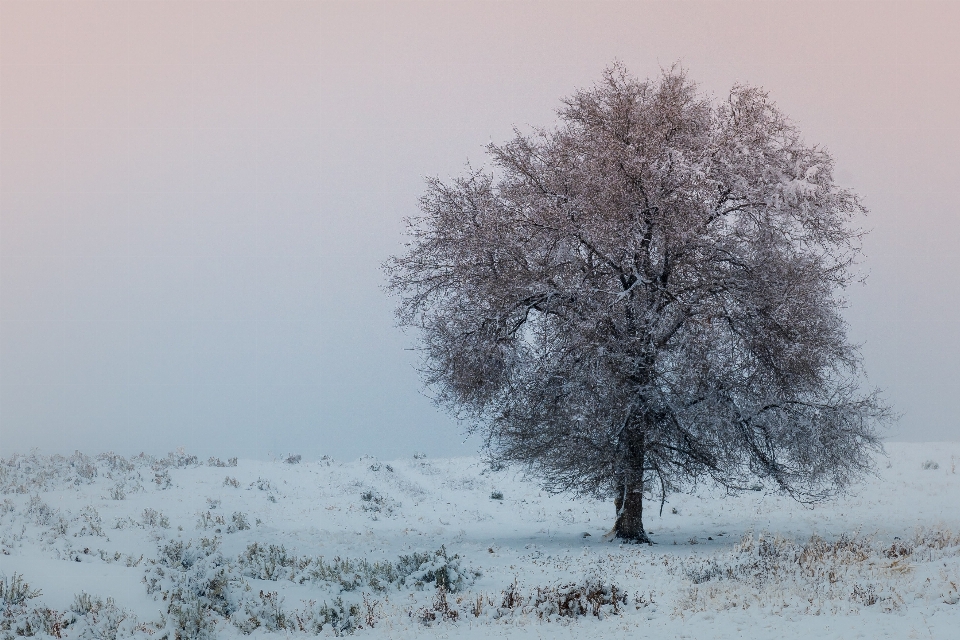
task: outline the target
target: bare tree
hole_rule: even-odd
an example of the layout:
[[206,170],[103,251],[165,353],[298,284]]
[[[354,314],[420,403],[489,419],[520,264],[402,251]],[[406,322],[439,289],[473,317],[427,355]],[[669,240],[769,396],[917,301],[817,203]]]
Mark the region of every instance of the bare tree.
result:
[[880,448],[877,427],[891,415],[876,392],[863,392],[859,351],[846,337],[841,291],[854,280],[863,232],[851,225],[865,210],[855,194],[834,184],[832,158],[822,149],[804,144],[797,130],[760,89],[738,85],[719,103],[703,96],[682,71],[670,70],[654,81],[638,81],[617,64],[606,71],[600,84],[564,100],[558,127],[487,148],[495,170],[475,171],[446,183],[433,178],[420,202],[421,216],[409,219],[407,252],[385,263],[401,323],[420,329],[425,383],[439,404],[484,437],[487,454],[495,461],[523,466],[550,490],[615,498],[615,537],[649,543],[642,521],[643,499],[660,498],[706,479],[734,491],[761,477],[800,500],[818,500],[833,494],[871,468],[871,450]]

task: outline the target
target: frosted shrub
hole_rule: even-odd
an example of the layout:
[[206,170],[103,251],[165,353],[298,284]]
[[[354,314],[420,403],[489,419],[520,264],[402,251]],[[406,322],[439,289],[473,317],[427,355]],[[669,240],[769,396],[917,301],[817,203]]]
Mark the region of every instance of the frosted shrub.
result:
[[367,490],[362,492],[360,497],[362,510],[370,514],[373,520],[377,520],[379,516],[392,516],[396,510],[402,507],[400,503],[388,497],[382,495],[375,490]]
[[477,571],[464,568],[458,555],[449,556],[444,547],[435,552],[417,553],[400,556],[396,562],[371,562],[365,559],[344,559],[336,557],[328,561],[322,557],[298,556],[290,553],[282,546],[252,543],[238,559],[238,563],[244,576],[266,580],[286,579],[300,584],[323,582],[336,585],[343,591],[353,591],[365,586],[381,592],[392,586],[398,588],[402,586],[416,588],[433,587],[442,588],[452,592],[458,591],[481,574]]
[[431,554],[414,554],[407,556],[402,556],[397,564],[397,572],[403,576],[401,580],[402,584],[419,587],[426,586],[434,586],[453,592],[461,590],[466,583],[479,576],[479,572],[464,570],[459,555],[448,556],[446,549],[442,545],[441,549]]
[[[243,598],[243,615],[238,614],[234,616],[233,623],[244,633],[249,634],[260,628],[271,631],[297,631],[313,635],[329,632],[336,637],[351,633],[361,625],[361,611],[358,605],[346,605],[339,596],[332,603],[308,601],[302,609],[288,611],[283,608],[284,599],[275,592],[260,591],[255,595],[251,590]],[[371,618],[369,626],[373,626]]]
[[228,458],[228,462],[225,463],[218,458],[210,457],[207,462],[207,466],[214,467],[237,467],[237,457]]
[[247,619],[238,622],[237,626],[247,634],[257,628],[262,627],[270,631],[283,631],[289,629],[296,629],[294,622],[283,608],[284,600],[277,592],[266,592],[262,590],[255,596],[244,598],[243,609]]
[[0,459],[0,493],[6,494],[13,493],[25,494],[31,491],[45,491],[56,488],[63,488],[92,482],[98,474],[97,463],[93,458],[77,452],[68,458],[59,455],[45,456],[34,453],[28,456],[16,454],[6,459]]
[[187,454],[182,446],[174,452],[169,453],[167,456],[160,461],[161,465],[168,467],[181,468],[200,465],[199,460],[195,455]]
[[229,486],[235,488],[239,488],[240,484],[238,480],[234,477],[226,476],[223,483],[223,486]]
[[262,545],[256,542],[247,546],[246,551],[240,555],[238,562],[243,574],[249,577],[266,580],[280,580],[282,575],[291,577],[295,574],[285,571],[289,569],[299,569],[302,564],[296,556],[288,554],[284,546],[271,545]]
[[432,607],[424,607],[408,613],[426,623],[441,620],[454,621],[463,616],[478,618],[497,619],[505,617],[532,616],[545,621],[560,618],[596,617],[601,619],[623,613],[625,607],[632,602],[638,609],[650,603],[639,595],[632,599],[625,590],[616,584],[605,581],[596,576],[589,576],[577,582],[565,582],[524,589],[516,580],[497,595],[479,593],[466,603],[459,597],[452,603],[445,589],[438,589]]
[[602,582],[598,577],[586,578],[582,583],[571,583],[545,587],[538,587],[532,598],[532,607],[540,618],[549,618],[554,615],[564,617],[592,616],[602,618],[612,615],[619,615],[623,606],[627,604],[628,597],[625,591],[614,584]]
[[231,563],[227,562],[219,551],[220,538],[202,538],[198,541],[190,541],[185,544],[178,540],[162,543],[159,548],[158,558],[147,571],[144,581],[147,586],[147,592],[156,598],[168,603],[168,614],[181,637],[211,637],[216,624],[216,616],[227,618],[237,609],[237,598],[235,593],[245,585],[240,576],[235,574]]
[[27,510],[27,513],[35,524],[41,526],[49,526],[53,521],[55,515],[55,511],[37,495],[31,497]]
[[169,489],[172,485],[172,480],[167,469],[160,468],[154,469],[154,476],[153,481],[157,486],[157,488],[162,490]]
[[126,500],[126,488],[124,482],[118,482],[110,488],[109,493],[110,499],[115,500]]
[[927,460],[923,462],[922,467],[925,470],[935,470],[939,469],[939,465],[936,461],[932,460]]
[[228,526],[227,531],[229,533],[234,533],[238,531],[248,530],[251,528],[245,514],[241,512],[234,512],[231,517],[231,522]]
[[261,491],[272,491],[276,489],[269,480],[258,477],[258,479],[250,484],[250,488],[255,488]]
[[842,535],[832,542],[814,535],[804,544],[778,536],[748,534],[728,553],[718,557],[682,559],[667,567],[669,572],[684,576],[693,584],[676,604],[676,613],[736,607],[796,605],[799,612],[818,614],[824,611],[832,613],[857,611],[859,607],[879,605],[882,610],[888,611],[900,609],[905,602],[897,589],[896,579],[911,572],[908,560],[927,559],[960,553],[960,537],[946,531],[919,531],[912,542],[896,541],[888,547],[866,537]]
[[223,527],[227,525],[225,519],[222,515],[216,514],[212,514],[210,511],[200,512],[195,528],[205,530],[210,528]]
[[97,461],[110,473],[126,474],[126,473],[134,470],[136,467],[125,458],[112,452],[106,452],[97,456]]
[[143,512],[141,519],[142,525],[149,527],[169,528],[170,524],[167,516],[160,512],[151,508],[146,508]]
[[0,577],[0,607],[2,607],[4,612],[13,607],[19,607],[25,604],[29,600],[38,597],[41,593],[39,589],[35,590],[30,588],[21,575],[17,573],[13,573],[12,577]]
[[80,592],[75,598],[71,608],[70,624],[79,628],[78,637],[85,638],[94,638],[106,640],[114,640],[119,637],[132,635],[136,619],[131,613],[117,606],[113,598],[107,598],[105,601],[98,597],[91,596],[84,592]]
[[[331,630],[334,635],[340,636],[350,633],[359,626],[360,608],[356,605],[345,605],[342,598],[338,597],[329,605],[325,602],[318,604],[314,601],[309,601],[303,609],[294,612],[293,617],[298,631],[313,634],[318,634],[327,629]],[[373,621],[369,620],[370,627]]]
[[65,536],[69,529],[69,522],[62,516],[58,515],[51,526],[51,532],[54,537]]
[[0,631],[4,632],[3,637],[8,638],[24,636],[44,635],[62,638],[61,632],[72,622],[61,613],[43,606],[30,608],[29,602],[41,595],[40,590],[31,589],[19,574],[15,573],[10,577],[0,577]]
[[182,599],[174,595],[171,599],[167,612],[168,616],[168,626],[172,628],[174,638],[186,640],[215,640],[217,636],[217,624],[212,612],[197,599]]

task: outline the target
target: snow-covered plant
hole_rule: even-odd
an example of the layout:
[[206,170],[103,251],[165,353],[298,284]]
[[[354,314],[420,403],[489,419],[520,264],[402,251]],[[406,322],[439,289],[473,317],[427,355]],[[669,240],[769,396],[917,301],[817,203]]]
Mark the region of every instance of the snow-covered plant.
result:
[[197,530],[198,529],[206,530],[210,528],[222,527],[226,526],[226,521],[223,515],[217,514],[213,514],[209,511],[205,511],[199,513],[196,525]]
[[249,633],[262,626],[268,628],[279,627],[278,623],[282,620],[287,630],[316,635],[326,632],[339,636],[350,634],[368,620],[362,614],[360,604],[345,604],[342,598],[336,597],[332,603],[311,601],[306,602],[302,608],[289,611],[279,611],[275,608],[276,592],[265,593],[261,591],[256,597],[252,593],[244,598],[244,611],[248,617],[235,616],[234,622],[241,631]]
[[128,637],[133,634],[136,618],[129,612],[117,606],[113,598],[104,599],[82,592],[75,597],[70,610],[72,614],[69,618],[71,627],[76,629],[77,636],[83,638],[94,638],[105,640],[115,640],[119,637],[124,636]]
[[214,640],[218,637],[217,630],[217,619],[212,611],[196,598],[181,598],[182,592],[177,592],[171,596],[171,600],[167,610],[167,616],[165,620],[173,638],[187,640]]
[[238,531],[248,530],[251,528],[248,520],[245,514],[241,512],[234,512],[231,517],[231,521],[227,529],[227,533],[234,533]]
[[911,560],[926,560],[960,554],[960,538],[945,530],[919,531],[913,540],[884,545],[868,537],[843,535],[832,541],[815,535],[803,544],[781,536],[764,533],[759,535],[748,534],[728,553],[712,557],[688,557],[668,566],[669,572],[683,576],[693,584],[675,605],[678,612],[780,603],[793,604],[798,612],[810,613],[855,611],[857,606],[878,606],[885,611],[899,610],[905,602],[896,585],[896,579],[912,572]]
[[45,607],[29,607],[29,601],[38,598],[41,594],[40,589],[32,589],[18,572],[9,577],[0,577],[0,631],[5,632],[2,637],[7,638],[46,634],[59,637],[61,631],[67,624],[60,613]]
[[34,523],[40,526],[47,526],[51,524],[56,514],[55,510],[42,500],[37,494],[31,497],[26,513],[30,516]]
[[160,461],[161,465],[168,467],[181,468],[200,465],[197,456],[186,453],[183,447],[179,447],[175,452],[170,453]]
[[430,178],[417,217],[408,220],[408,251],[385,264],[391,290],[399,296],[398,319],[421,332],[423,377],[432,397],[473,431],[480,431],[491,459],[522,466],[551,490],[615,499],[615,538],[648,542],[642,521],[643,496],[667,494],[706,480],[738,492],[758,478],[803,501],[823,499],[853,482],[872,466],[871,451],[880,448],[877,426],[891,416],[877,392],[862,392],[862,366],[857,346],[847,339],[842,289],[856,281],[862,233],[853,223],[865,210],[856,194],[835,184],[832,157],[820,147],[808,145],[762,89],[738,85],[719,103],[704,95],[682,70],[671,69],[655,80],[640,81],[615,64],[597,85],[564,99],[557,126],[487,147],[494,169],[472,171],[449,182]]
[[273,485],[269,480],[258,477],[258,479],[250,484],[250,488],[255,488],[262,491],[273,491],[276,489]]
[[107,452],[98,455],[97,460],[101,465],[105,467],[108,473],[112,478],[114,473],[118,473],[122,475],[134,470],[135,466],[124,457],[112,452]]
[[168,603],[167,611],[168,621],[174,628],[179,637],[215,637],[215,630],[219,620],[228,619],[239,605],[239,594],[246,585],[219,550],[220,538],[202,538],[185,542],[178,540],[172,540],[160,543],[158,557],[148,569],[144,578],[148,593]]
[[414,554],[401,556],[397,564],[397,573],[402,576],[400,582],[405,585],[418,587],[427,586],[433,586],[451,592],[457,592],[481,574],[477,571],[463,567],[459,554],[449,555],[443,545],[439,550],[431,554]]
[[45,456],[35,453],[29,455],[15,454],[7,459],[0,459],[0,493],[28,493],[32,491],[45,491],[56,487],[75,486],[92,482],[98,474],[97,460],[77,452],[68,458],[59,455]]
[[267,545],[254,542],[239,556],[238,563],[244,576],[265,580],[275,580],[294,575],[288,570],[292,569],[299,570],[303,564],[297,556],[288,553],[284,546],[271,544]]
[[244,617],[236,616],[238,620],[234,623],[243,631],[250,634],[254,629],[262,627],[269,631],[275,631],[296,630],[296,625],[295,621],[284,608],[284,598],[275,591],[267,592],[262,590],[254,596],[251,591],[249,596],[243,599],[243,607]]
[[394,511],[402,506],[399,503],[388,497],[382,495],[375,490],[370,489],[362,492],[360,497],[362,510],[369,513],[376,519],[378,515],[384,515],[388,516],[393,515]]
[[144,526],[151,527],[169,528],[170,524],[168,517],[161,512],[150,508],[145,508],[141,517],[141,521]]
[[169,489],[172,485],[172,479],[167,469],[163,468],[154,469],[154,476],[153,481],[160,490]]
[[113,485],[109,490],[109,495],[110,499],[115,500],[126,500],[126,487],[125,483],[121,481]]
[[0,604],[3,608],[4,612],[13,607],[19,607],[25,604],[29,600],[38,597],[42,592],[38,589],[33,589],[24,581],[23,576],[15,572],[9,577],[0,577]]
[[337,586],[342,591],[353,591],[366,587],[379,591],[403,586],[415,588],[435,587],[456,593],[481,574],[477,571],[464,565],[459,555],[449,555],[444,547],[434,552],[418,552],[400,556],[396,562],[382,561],[372,562],[366,559],[335,558],[328,560],[323,557],[300,556],[290,553],[281,545],[252,543],[238,559],[238,564],[244,576],[265,580],[288,580],[298,583],[326,583]]

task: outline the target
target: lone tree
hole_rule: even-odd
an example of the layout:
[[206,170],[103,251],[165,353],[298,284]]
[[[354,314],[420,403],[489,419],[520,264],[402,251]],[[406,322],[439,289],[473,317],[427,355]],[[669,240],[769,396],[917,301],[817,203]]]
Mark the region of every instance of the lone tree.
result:
[[638,81],[617,64],[606,71],[600,84],[564,100],[558,126],[487,147],[494,171],[472,171],[448,183],[432,178],[420,203],[422,215],[408,220],[408,250],[385,264],[401,323],[419,329],[424,354],[422,374],[437,403],[482,436],[490,459],[523,467],[552,491],[614,498],[616,519],[612,534],[625,541],[650,542],[642,522],[643,499],[659,499],[706,479],[735,492],[762,478],[801,501],[823,500],[871,469],[870,451],[880,448],[877,426],[891,416],[876,391],[862,391],[859,349],[848,341],[839,293],[854,280],[863,232],[851,225],[865,210],[855,194],[835,185],[830,154],[803,142],[798,131],[760,89],[736,85],[724,101],[711,101],[675,68],[653,81]]

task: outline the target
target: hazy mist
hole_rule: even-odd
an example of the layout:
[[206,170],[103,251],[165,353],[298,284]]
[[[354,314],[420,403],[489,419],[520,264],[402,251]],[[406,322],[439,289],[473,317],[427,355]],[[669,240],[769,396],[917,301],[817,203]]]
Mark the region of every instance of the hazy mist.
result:
[[466,162],[483,165],[485,143],[552,122],[561,97],[596,81],[604,67],[618,58],[636,75],[649,76],[679,61],[705,90],[722,98],[736,81],[763,86],[806,136],[835,155],[840,183],[857,189],[869,208],[865,286],[848,290],[851,336],[862,344],[867,372],[903,417],[889,437],[900,440],[960,440],[960,45],[960,3],[598,2],[3,2],[0,6],[0,451],[166,452],[180,445],[199,455],[262,457],[272,454],[396,457],[422,450],[431,455],[470,454],[479,447],[420,393],[413,336],[396,329],[379,264],[401,248],[402,217],[415,214],[425,175],[458,175]]

